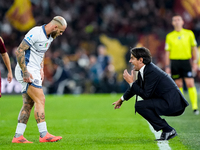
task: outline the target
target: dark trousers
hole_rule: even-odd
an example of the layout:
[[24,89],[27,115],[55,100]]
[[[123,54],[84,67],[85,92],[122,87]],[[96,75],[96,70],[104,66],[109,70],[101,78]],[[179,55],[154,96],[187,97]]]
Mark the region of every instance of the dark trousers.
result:
[[[147,100],[137,101],[135,105],[136,112],[137,112],[151,124],[156,131],[158,131],[168,126],[169,126],[167,122],[159,116],[153,103],[153,99],[149,99],[151,100]],[[185,110],[180,110],[182,111],[179,111],[173,114],[169,115],[166,116],[176,116],[181,115],[184,111]],[[164,115],[166,114],[161,114]],[[157,98],[156,100],[158,100]]]

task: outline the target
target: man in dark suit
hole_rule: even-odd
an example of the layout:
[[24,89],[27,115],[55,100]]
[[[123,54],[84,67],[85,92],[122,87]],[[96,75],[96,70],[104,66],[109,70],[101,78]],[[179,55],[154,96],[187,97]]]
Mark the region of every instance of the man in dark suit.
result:
[[[126,81],[130,84],[130,86],[121,98],[117,101],[113,103],[115,109],[119,109],[124,101],[129,100],[132,96],[136,95],[135,111],[137,112],[151,124],[156,131],[162,130],[163,131],[159,140],[169,140],[177,135],[176,130],[169,125],[165,120],[160,117],[161,115],[168,116],[177,116],[182,114],[187,106],[189,105],[181,93],[179,89],[173,80],[163,71],[151,62],[151,55],[148,49],[143,47],[138,48],[131,48],[131,55],[130,62],[134,67],[130,75],[125,69],[123,76]],[[133,70],[138,71],[138,79],[134,81]],[[139,95],[143,100],[137,101]]]

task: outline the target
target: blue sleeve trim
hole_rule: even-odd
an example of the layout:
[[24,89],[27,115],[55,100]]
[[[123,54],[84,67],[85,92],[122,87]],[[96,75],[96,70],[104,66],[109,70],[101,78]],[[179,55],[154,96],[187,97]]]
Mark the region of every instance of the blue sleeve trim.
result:
[[28,44],[31,48],[31,44],[25,39],[22,39]]
[[45,23],[42,27],[44,33],[47,39],[49,39],[47,36],[47,34],[45,28],[46,24]]

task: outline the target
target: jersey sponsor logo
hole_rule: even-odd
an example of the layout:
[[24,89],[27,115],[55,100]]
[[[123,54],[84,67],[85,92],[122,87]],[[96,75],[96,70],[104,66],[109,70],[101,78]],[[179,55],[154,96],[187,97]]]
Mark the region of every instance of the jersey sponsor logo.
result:
[[37,79],[35,79],[34,82],[35,84],[39,84],[39,80]]
[[39,44],[40,48],[41,47],[47,48],[47,47],[49,43],[45,43],[43,46],[43,44]]
[[45,53],[47,51],[45,50],[39,50],[41,51],[37,50],[36,51],[36,52],[41,53]]

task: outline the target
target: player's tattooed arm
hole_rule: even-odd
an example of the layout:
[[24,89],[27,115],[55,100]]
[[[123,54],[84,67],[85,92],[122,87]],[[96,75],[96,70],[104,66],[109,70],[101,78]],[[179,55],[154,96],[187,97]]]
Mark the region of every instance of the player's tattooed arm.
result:
[[15,53],[16,53],[17,60],[22,70],[24,77],[28,77],[29,75],[28,70],[27,72],[27,68],[25,64],[25,57],[24,52],[29,49],[29,45],[23,40],[17,49]]

